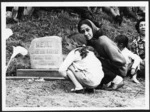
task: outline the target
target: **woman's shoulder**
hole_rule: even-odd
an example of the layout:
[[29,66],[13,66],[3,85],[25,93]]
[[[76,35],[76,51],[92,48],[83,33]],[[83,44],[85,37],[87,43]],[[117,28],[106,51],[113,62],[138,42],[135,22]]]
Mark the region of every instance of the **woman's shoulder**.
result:
[[110,39],[105,35],[101,35],[103,36],[99,36],[99,39],[104,40]]
[[137,36],[136,39],[135,37],[131,43],[138,43],[136,42],[140,40],[140,36]]
[[99,38],[98,38],[101,43],[110,43],[108,42],[113,41],[105,35],[101,35],[103,36],[99,36]]

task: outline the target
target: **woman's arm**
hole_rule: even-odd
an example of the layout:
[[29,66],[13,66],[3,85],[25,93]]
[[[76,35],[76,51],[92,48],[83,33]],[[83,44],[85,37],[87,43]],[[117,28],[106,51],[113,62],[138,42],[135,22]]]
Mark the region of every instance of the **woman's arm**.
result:
[[102,38],[106,38],[102,40],[103,42],[104,50],[109,58],[112,62],[114,65],[119,66],[124,66],[126,63],[126,61],[124,57],[119,49],[115,43],[107,37],[106,36]]

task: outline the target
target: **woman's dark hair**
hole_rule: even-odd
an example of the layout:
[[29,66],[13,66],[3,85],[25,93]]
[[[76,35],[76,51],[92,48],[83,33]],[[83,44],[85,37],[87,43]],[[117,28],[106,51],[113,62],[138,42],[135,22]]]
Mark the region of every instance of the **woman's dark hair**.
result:
[[[88,25],[88,26],[92,27],[93,26],[89,23],[91,22],[85,21],[83,21],[87,19],[85,19],[81,19],[78,24],[78,30],[80,33],[80,28],[83,23]],[[89,20],[94,23],[96,27],[100,28],[102,24],[100,24],[96,21],[94,20],[88,19]]]
[[82,24],[86,24],[92,28],[92,26],[90,22],[89,21],[85,21],[85,19],[81,19],[78,24],[78,32],[81,33],[81,32],[80,28]]
[[104,32],[102,28],[101,28],[95,33],[94,38],[98,39],[100,36],[104,35]]
[[118,43],[119,44],[121,44],[122,43],[124,47],[127,47],[128,49],[128,42],[129,40],[127,36],[123,35],[120,35],[116,36],[114,41]]
[[138,20],[135,26],[136,29],[138,33],[140,33],[139,28],[140,23],[146,20],[144,19],[146,18],[141,18],[143,19]]
[[[102,28],[103,24],[102,23],[100,24],[97,22],[90,20],[90,21],[94,23],[95,26],[99,28],[99,30],[94,33],[94,38],[98,38],[98,37],[103,35],[104,33]],[[86,24],[92,28],[93,28],[90,22],[85,20],[80,20],[78,24],[78,29],[79,33],[81,33],[80,28],[82,24]]]

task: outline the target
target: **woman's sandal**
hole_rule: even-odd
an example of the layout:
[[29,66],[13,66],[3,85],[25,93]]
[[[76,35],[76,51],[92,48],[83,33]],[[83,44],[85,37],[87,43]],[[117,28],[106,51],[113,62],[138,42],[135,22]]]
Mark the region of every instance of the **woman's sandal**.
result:
[[85,93],[95,93],[95,90],[93,89],[85,88]]
[[71,88],[71,92],[76,93],[84,93],[84,89],[78,89],[80,90],[72,89]]

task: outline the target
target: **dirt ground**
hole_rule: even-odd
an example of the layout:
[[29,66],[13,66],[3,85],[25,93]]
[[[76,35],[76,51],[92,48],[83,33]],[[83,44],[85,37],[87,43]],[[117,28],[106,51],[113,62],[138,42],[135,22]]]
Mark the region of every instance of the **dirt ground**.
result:
[[145,82],[143,79],[139,79],[141,83],[142,84],[136,84],[132,82],[129,78],[126,78],[124,82],[125,82],[125,85],[117,91],[97,90],[95,90],[95,93],[91,94],[85,93],[87,94],[81,94],[71,93],[69,89],[73,88],[73,84],[71,82],[63,80],[47,81],[43,82],[35,81],[28,81],[27,79],[21,80],[7,80],[6,83],[6,88],[7,86],[6,93],[6,107],[67,107],[65,108],[72,107],[86,107],[101,108],[110,107],[108,108],[117,107],[137,108],[141,107],[141,108],[145,106]]

